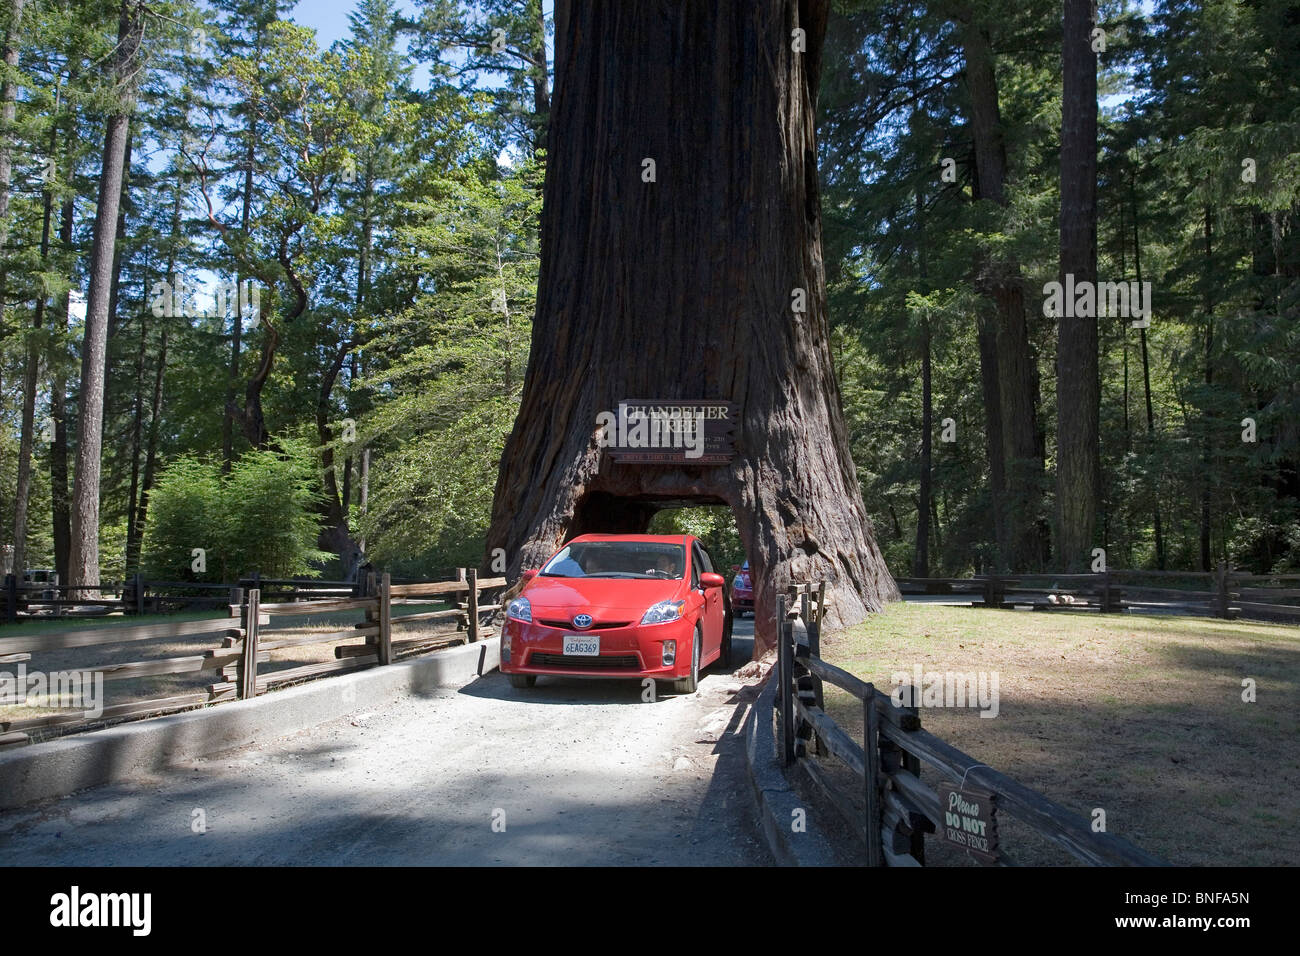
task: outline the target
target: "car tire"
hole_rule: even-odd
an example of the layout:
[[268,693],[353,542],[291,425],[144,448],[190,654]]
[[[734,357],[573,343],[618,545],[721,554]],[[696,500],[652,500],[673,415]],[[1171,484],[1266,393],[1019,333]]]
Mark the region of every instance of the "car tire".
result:
[[510,674],[508,675],[511,686],[515,688],[531,688],[535,686],[537,678],[536,675],[524,674]]
[[692,658],[691,671],[688,677],[679,679],[674,682],[674,689],[677,694],[694,694],[698,687],[700,663],[700,651],[702,643],[702,629],[697,623],[692,641]]

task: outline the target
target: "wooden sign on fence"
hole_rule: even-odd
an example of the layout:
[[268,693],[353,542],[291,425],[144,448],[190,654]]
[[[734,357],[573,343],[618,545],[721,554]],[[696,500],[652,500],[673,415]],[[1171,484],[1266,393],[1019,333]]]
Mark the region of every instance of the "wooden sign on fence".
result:
[[959,787],[940,783],[936,788],[945,823],[940,832],[946,842],[965,850],[977,859],[986,863],[995,863],[999,860],[996,809],[996,794],[973,786]]

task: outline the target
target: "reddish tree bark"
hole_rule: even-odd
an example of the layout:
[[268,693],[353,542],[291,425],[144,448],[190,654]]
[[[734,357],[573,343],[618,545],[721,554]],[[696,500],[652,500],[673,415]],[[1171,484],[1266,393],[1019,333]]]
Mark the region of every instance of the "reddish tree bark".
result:
[[[511,576],[538,563],[567,538],[587,531],[643,531],[656,510],[683,503],[730,504],[751,562],[757,590],[755,655],[774,642],[776,588],[795,580],[826,579],[830,601],[828,626],[850,625],[897,596],[862,503],[829,350],[815,145],[815,106],[827,1],[764,0],[747,4],[593,4],[559,0],[556,6],[556,73],[541,231],[542,260],[531,356],[518,417],[502,458],[487,546],[505,548]],[[612,462],[598,444],[597,415],[627,398],[727,398],[739,406],[735,457],[727,466],[639,465]],[[806,290],[806,312],[791,311],[794,289]],[[654,161],[654,181],[645,181],[646,159]]]
[[100,584],[98,545],[103,409],[110,293],[113,275],[115,236],[136,80],[139,68],[138,56],[143,36],[143,12],[139,4],[123,0],[120,10],[118,42],[114,75],[119,97],[107,120],[90,266],[90,278],[83,345],[73,507],[71,517],[71,545],[67,583],[72,586]]
[[[1090,566],[1100,493],[1098,324],[1096,317],[1080,317],[1067,314],[1058,319],[1057,380],[1057,506],[1060,524],[1058,562],[1071,570]],[[1097,62],[1090,35],[1096,21],[1095,0],[1064,0],[1062,125],[1060,155],[1060,282],[1072,273],[1075,284],[1096,282]]]
[[[997,510],[994,518],[1002,566],[1013,571],[1037,570],[1046,562],[1048,542],[1040,522],[1044,463],[1039,447],[1037,364],[1030,341],[1020,263],[1013,256],[984,254],[979,264],[975,287],[992,302],[997,311],[995,380],[999,395],[996,403],[987,403],[990,409],[996,407],[1000,419],[989,428],[999,436],[1000,447],[990,444],[989,453],[1002,456],[1001,466],[991,466],[991,475],[1001,474],[1003,485],[991,498]],[[968,8],[953,15],[960,26],[967,89],[971,102],[971,125],[975,161],[974,196],[1006,208],[1007,156],[999,103],[994,54],[987,25],[976,21]]]

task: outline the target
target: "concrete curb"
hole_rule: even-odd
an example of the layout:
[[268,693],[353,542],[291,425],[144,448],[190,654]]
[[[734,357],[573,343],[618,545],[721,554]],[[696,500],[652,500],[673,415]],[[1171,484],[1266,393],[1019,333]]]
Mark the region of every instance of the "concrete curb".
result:
[[[775,697],[775,680],[770,673],[760,694],[751,706],[743,726],[747,770],[764,836],[778,864],[788,866],[832,866],[838,863],[827,839],[815,825],[805,801],[794,790],[781,768],[772,727],[772,716]],[[796,808],[804,810],[805,832],[793,832],[791,826]]]
[[135,722],[0,752],[0,811],[123,779],[140,772],[156,772],[194,758],[295,732],[373,706],[404,693],[427,693],[437,688],[462,687],[499,666],[499,637],[445,649],[397,663],[313,681],[244,701],[226,702],[197,710]]

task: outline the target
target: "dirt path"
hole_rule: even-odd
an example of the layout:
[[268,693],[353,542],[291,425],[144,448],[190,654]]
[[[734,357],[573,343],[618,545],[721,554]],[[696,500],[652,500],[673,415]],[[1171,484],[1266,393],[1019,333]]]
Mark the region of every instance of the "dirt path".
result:
[[[406,697],[291,736],[194,762],[189,769],[89,791],[0,816],[5,863],[103,865],[440,865],[549,864],[752,865],[772,862],[755,824],[737,725],[729,726],[741,681],[715,668],[706,673],[698,694],[643,703],[638,682],[542,678],[532,690],[515,689],[497,672],[457,692]],[[736,661],[750,657],[752,623],[737,622]],[[207,832],[195,833],[196,811],[202,812]]]

